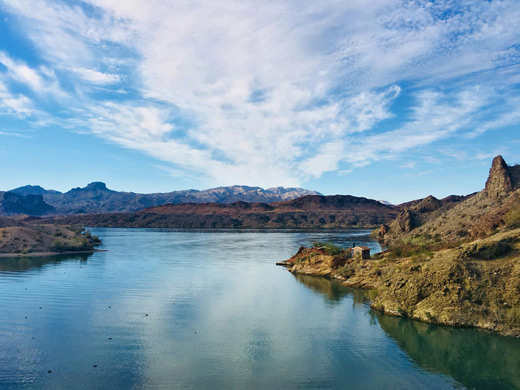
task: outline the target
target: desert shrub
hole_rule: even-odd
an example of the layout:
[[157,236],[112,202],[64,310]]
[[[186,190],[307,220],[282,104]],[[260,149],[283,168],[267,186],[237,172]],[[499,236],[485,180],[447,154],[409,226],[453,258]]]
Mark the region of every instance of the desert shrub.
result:
[[375,300],[377,298],[378,294],[378,290],[376,289],[371,289],[366,292],[366,296],[371,300]]
[[76,239],[69,241],[62,241],[58,239],[54,240],[51,245],[51,250],[54,252],[78,251],[88,251],[93,249],[93,245],[86,239],[82,237],[83,238]]
[[426,311],[425,314],[429,321],[434,322],[436,322],[436,317],[433,315],[428,311]]
[[506,224],[509,228],[516,228],[520,227],[520,201],[517,201],[510,209],[506,214],[504,218],[504,220]]
[[313,245],[316,248],[322,249],[325,253],[325,254],[333,256],[342,254],[346,251],[345,250],[338,246],[329,242],[314,242]]
[[512,248],[508,240],[501,240],[501,241],[486,243],[475,244],[469,245],[460,252],[459,258],[463,260],[471,259],[492,260],[497,259],[503,257],[512,251]]
[[470,233],[466,230],[460,229],[462,230],[459,230],[456,234],[457,236],[463,238],[461,237],[465,237],[469,235]]
[[352,277],[355,273],[355,270],[349,265],[344,265],[346,266],[342,267],[338,270],[339,275],[344,276],[342,277],[348,278]]
[[423,261],[432,257],[433,253],[429,246],[423,244],[419,245],[410,243],[404,243],[393,246],[390,250],[389,255],[390,259],[410,257]]

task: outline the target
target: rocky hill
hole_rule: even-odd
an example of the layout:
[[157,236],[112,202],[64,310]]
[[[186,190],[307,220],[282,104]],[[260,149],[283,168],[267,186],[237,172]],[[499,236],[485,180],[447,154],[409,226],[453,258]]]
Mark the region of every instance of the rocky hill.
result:
[[461,241],[483,237],[507,224],[508,215],[515,212],[520,202],[520,165],[509,167],[501,156],[497,156],[493,160],[488,179],[484,189],[478,193],[463,197],[449,197],[440,201],[431,196],[422,200],[400,205],[401,211],[395,221],[387,226],[382,226],[377,233],[377,237],[386,244],[390,244],[405,240],[417,239],[439,241],[455,244]]
[[10,212],[1,209],[0,213],[5,214],[21,213],[31,215],[52,214],[56,215],[124,212],[133,212],[146,208],[170,204],[195,203],[231,203],[239,201],[268,203],[293,199],[307,195],[321,195],[317,192],[298,188],[290,188],[278,187],[266,189],[244,186],[219,187],[201,191],[195,190],[176,191],[165,193],[142,194],[130,192],[121,192],[110,190],[103,182],[93,182],[83,188],[76,188],[64,193],[45,189],[39,186],[27,186],[16,188],[7,193],[23,196],[39,197],[51,207],[46,209],[40,208],[34,209],[30,207],[18,208],[22,211]]
[[74,252],[92,252],[95,246],[101,243],[99,239],[83,229],[73,229],[69,227],[46,223],[33,224],[29,224],[9,218],[4,217],[0,217],[0,257],[27,255],[45,255]]
[[334,228],[357,227],[372,227],[382,223],[388,223],[394,219],[397,214],[396,210],[377,201],[369,199],[351,196],[326,196],[310,195],[287,201],[268,203],[248,203],[244,202],[226,203],[206,203],[172,204],[147,209],[134,213],[104,214],[71,216],[55,219],[60,223],[73,223],[88,226],[123,227],[184,228]]
[[489,176],[484,190],[469,197],[448,202],[429,197],[407,204],[391,224],[383,226],[374,233],[390,248],[368,260],[351,258],[349,251],[329,245],[322,245],[311,248],[301,248],[292,258],[280,263],[290,267],[290,271],[296,274],[320,276],[337,279],[348,286],[366,289],[373,308],[394,316],[404,316],[428,322],[460,326],[473,326],[497,331],[503,334],[520,337],[520,197],[519,166],[508,166],[500,155],[493,160]]

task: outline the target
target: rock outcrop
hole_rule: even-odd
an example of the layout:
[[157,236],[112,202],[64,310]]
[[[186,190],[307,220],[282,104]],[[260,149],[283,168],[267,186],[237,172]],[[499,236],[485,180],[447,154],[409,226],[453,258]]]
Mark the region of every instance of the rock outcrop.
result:
[[443,202],[431,195],[422,200],[411,208],[421,213],[437,211],[439,209],[443,206]]
[[415,226],[414,218],[412,212],[409,210],[404,210],[397,217],[395,226],[398,228],[398,232],[401,233],[406,233],[411,231]]
[[513,190],[513,184],[509,168],[501,155],[497,155],[493,160],[488,179],[485,186],[485,190],[490,198],[497,198],[503,196],[507,194]]

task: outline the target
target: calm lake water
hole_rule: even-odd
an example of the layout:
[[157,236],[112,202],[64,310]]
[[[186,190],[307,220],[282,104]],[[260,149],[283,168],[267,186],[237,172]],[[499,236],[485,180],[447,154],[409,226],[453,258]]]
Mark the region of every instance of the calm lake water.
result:
[[314,241],[331,241],[342,245],[365,244],[377,251],[378,245],[370,240],[366,231],[348,231],[339,233],[279,232],[190,232],[124,229],[93,229],[104,241],[102,249],[109,250],[91,255],[53,258],[0,259],[0,389],[335,389],[520,389],[520,341],[477,330],[443,327],[379,315],[371,310],[360,291],[347,289],[324,279],[294,276],[273,263],[290,257],[301,245],[308,245]]

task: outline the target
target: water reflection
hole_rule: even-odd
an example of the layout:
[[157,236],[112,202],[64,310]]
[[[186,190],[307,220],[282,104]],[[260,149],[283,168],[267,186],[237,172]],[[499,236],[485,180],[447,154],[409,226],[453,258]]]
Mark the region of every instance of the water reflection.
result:
[[0,272],[19,272],[28,271],[36,268],[40,268],[46,265],[53,264],[58,264],[65,261],[73,261],[86,262],[87,260],[92,254],[84,253],[79,254],[69,254],[50,256],[28,257],[12,257],[0,258]]
[[322,277],[311,276],[309,275],[293,274],[296,280],[310,289],[315,292],[324,295],[330,303],[338,303],[346,296],[351,296],[355,305],[363,304],[367,304],[368,301],[363,290],[346,287],[340,284],[339,282]]
[[329,280],[325,278],[306,275],[296,274],[294,276],[297,281],[309,288],[313,291],[317,293],[325,295],[328,300],[332,302],[338,302],[345,296],[352,293],[351,291],[342,286],[338,283],[334,283]]
[[[380,326],[397,344],[418,366],[424,370],[449,376],[469,389],[488,390],[503,390],[520,389],[520,340],[501,336],[489,332],[476,329],[466,329],[434,325],[408,319],[392,317],[371,310],[371,317],[378,322]],[[343,298],[350,295],[356,304],[367,303],[363,290],[351,289],[342,286],[337,282],[322,278],[304,275],[294,275],[297,281],[336,304]]]
[[520,340],[506,337],[475,329],[464,329],[433,325],[405,319],[391,317],[378,314],[379,324],[384,331],[397,342],[400,348],[405,352],[423,369],[448,375],[470,389],[508,390],[513,389],[520,389]]

